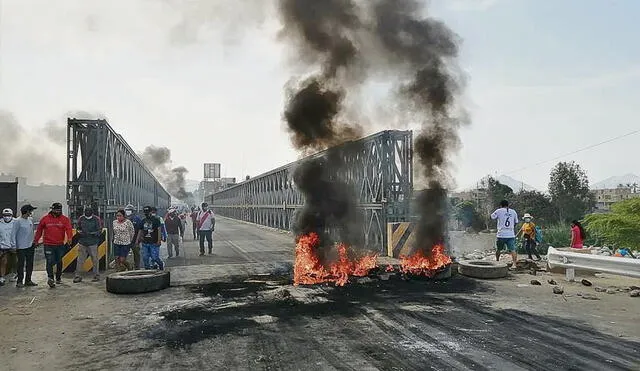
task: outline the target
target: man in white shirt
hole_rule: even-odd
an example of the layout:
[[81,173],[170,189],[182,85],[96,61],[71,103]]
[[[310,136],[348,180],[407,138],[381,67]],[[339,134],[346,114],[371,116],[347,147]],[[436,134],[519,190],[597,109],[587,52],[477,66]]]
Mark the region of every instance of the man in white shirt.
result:
[[501,251],[505,246],[512,256],[513,264],[512,268],[516,268],[517,255],[515,241],[515,225],[519,223],[517,212],[509,207],[508,201],[502,200],[499,208],[491,214],[491,219],[496,220],[497,218],[497,230],[496,253],[496,258],[499,262]]
[[213,212],[207,203],[202,203],[201,210],[198,214],[197,219],[198,232],[199,238],[200,256],[204,256],[204,245],[205,239],[207,240],[208,250],[209,255],[212,255],[213,245],[212,234],[215,229],[215,218]]

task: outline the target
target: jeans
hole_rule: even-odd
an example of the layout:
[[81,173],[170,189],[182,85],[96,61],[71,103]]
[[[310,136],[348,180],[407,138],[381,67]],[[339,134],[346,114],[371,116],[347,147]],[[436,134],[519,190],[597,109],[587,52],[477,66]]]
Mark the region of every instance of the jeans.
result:
[[160,245],[142,243],[142,258],[145,269],[153,269],[153,263],[157,265],[159,269],[164,269],[164,264],[160,257]]
[[192,225],[193,236],[194,240],[197,238],[198,233],[196,221],[194,221]]
[[207,241],[208,249],[209,253],[212,253],[213,245],[212,235],[212,231],[210,230],[200,230],[198,231],[199,237],[199,241],[200,253],[204,255],[204,247],[205,237]]
[[[26,249],[17,249],[18,261],[17,271],[18,277],[18,282],[22,283],[24,278],[24,282],[31,282],[32,275],[34,262],[34,258],[35,248],[31,247]],[[26,275],[25,272],[25,264],[26,266]]]
[[65,245],[45,245],[44,250],[46,261],[46,269],[49,280],[54,278],[53,267],[55,265],[57,266],[56,271],[55,277],[58,281],[62,275],[62,258],[66,252],[66,248]]

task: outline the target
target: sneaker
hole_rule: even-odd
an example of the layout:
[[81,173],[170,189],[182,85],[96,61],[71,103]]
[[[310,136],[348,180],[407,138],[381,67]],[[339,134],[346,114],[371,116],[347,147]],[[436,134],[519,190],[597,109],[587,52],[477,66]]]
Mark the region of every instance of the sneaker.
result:
[[38,285],[38,284],[32,281],[29,281],[25,282],[24,286],[31,287],[39,286]]
[[48,284],[50,288],[55,288],[55,283],[54,279],[50,278],[49,278],[47,282],[47,284]]
[[57,284],[62,284],[62,282],[61,278],[57,278],[56,281]]
[[73,282],[74,283],[78,283],[82,281],[82,277],[76,276],[78,277],[74,277]]
[[10,281],[12,282],[16,282],[18,280],[18,276],[16,272],[15,274],[11,276]]
[[0,277],[0,286],[4,286],[5,285],[5,281],[4,277]]
[[200,253],[199,256],[204,256],[205,254],[204,253]]
[[22,282],[17,282],[16,285],[17,288],[21,288],[25,286],[24,285]]
[[100,280],[99,276],[97,274],[92,280],[92,282],[99,282]]

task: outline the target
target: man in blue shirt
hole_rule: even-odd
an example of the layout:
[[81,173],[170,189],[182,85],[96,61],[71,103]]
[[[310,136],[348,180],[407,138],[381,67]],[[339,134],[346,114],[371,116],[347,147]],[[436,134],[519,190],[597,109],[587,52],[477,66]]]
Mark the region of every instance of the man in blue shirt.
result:
[[152,269],[153,266],[157,266],[158,269],[163,270],[164,268],[164,262],[160,259],[159,252],[162,237],[161,234],[162,225],[159,218],[152,214],[152,207],[146,205],[143,210],[145,217],[142,221],[140,230],[137,237],[137,242],[141,242],[142,252],[142,258],[145,269]]

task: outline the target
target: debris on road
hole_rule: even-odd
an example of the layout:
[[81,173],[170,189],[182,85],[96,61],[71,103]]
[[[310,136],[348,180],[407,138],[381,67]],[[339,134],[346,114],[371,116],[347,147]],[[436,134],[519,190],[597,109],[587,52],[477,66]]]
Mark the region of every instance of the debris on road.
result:
[[552,285],[557,285],[557,282],[555,280],[551,279],[547,281],[549,282],[548,283]]
[[532,280],[530,281],[531,285],[533,285],[540,286],[541,284],[541,282],[537,280]]
[[564,292],[564,288],[561,286],[554,286],[553,289],[553,293],[556,294],[563,294]]
[[632,297],[640,297],[640,290],[633,290],[629,292],[629,296]]
[[594,295],[590,294],[583,294],[581,297],[586,300],[600,300],[600,298]]
[[616,294],[618,291],[616,289],[612,288],[607,288],[605,292],[608,294]]
[[606,289],[602,287],[597,286],[594,288],[596,292],[606,292]]
[[585,279],[582,279],[581,282],[584,286],[592,286],[592,283],[589,281]]

